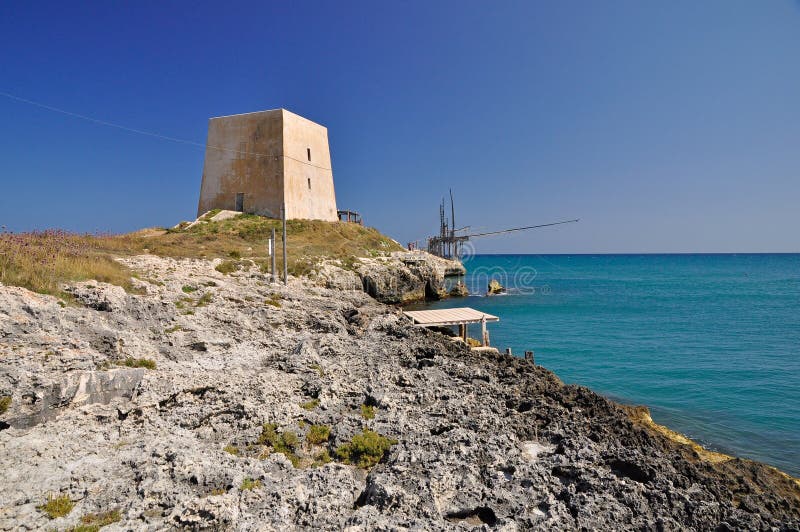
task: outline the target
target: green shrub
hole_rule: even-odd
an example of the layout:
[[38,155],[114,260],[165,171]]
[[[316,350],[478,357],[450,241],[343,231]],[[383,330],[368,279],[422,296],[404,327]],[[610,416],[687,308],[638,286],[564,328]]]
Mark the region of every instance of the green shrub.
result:
[[365,469],[372,467],[380,461],[388,450],[394,445],[398,443],[397,440],[388,438],[368,429],[364,429],[362,433],[354,436],[350,443],[342,445],[336,450],[337,457],[343,462],[347,464],[353,464]]
[[374,406],[362,404],[360,408],[361,412],[362,419],[369,420],[374,419],[375,415]]
[[314,409],[320,404],[320,399],[316,398],[300,404],[300,405],[302,409],[310,411]]
[[299,440],[295,432],[289,431],[281,432],[278,442],[273,446],[277,452],[292,451],[298,446]]
[[272,294],[269,298],[265,299],[264,304],[273,306],[277,308],[281,308],[282,304],[281,306],[280,300],[282,299],[280,295],[278,294]]
[[121,514],[117,509],[104,512],[87,514],[81,517],[81,523],[83,524],[73,528],[72,531],[77,532],[83,531],[87,532],[99,530],[102,527],[112,524],[121,520]]
[[144,368],[150,370],[156,370],[156,362],[151,359],[141,358],[135,359],[131,357],[127,357],[126,359],[117,364],[120,365],[133,368]]
[[[261,445],[270,445],[276,453],[284,454],[290,461],[297,468],[300,463],[300,458],[295,454],[295,450],[299,442],[297,435],[293,431],[277,432],[277,424],[268,423],[263,425],[261,434],[258,441]],[[262,453],[263,458],[269,455],[265,453]]]
[[172,333],[177,332],[183,330],[183,327],[179,325],[176,325],[165,330],[165,333]]
[[328,441],[330,434],[330,427],[323,425],[318,425],[316,424],[311,426],[306,436],[306,441],[312,445],[316,444],[320,444],[324,442]]
[[276,441],[278,437],[277,425],[273,423],[267,423],[262,426],[262,431],[258,441],[260,444],[269,445],[274,447]]
[[213,299],[213,297],[211,293],[204,293],[197,301],[195,304],[195,307],[200,307],[208,305]]
[[62,495],[55,497],[50,493],[46,503],[37,507],[40,510],[46,514],[51,519],[66,516],[71,512],[74,506],[74,502],[66,495]]
[[256,489],[261,487],[262,485],[261,481],[257,479],[256,480],[249,478],[244,478],[241,485],[240,490],[244,491],[248,491]]
[[10,396],[2,396],[4,397],[0,397],[0,415],[5,413],[8,409],[10,406],[12,402],[12,397]]
[[198,290],[199,289],[195,286],[189,285],[185,285],[182,287],[182,291],[187,294],[192,293]]
[[326,464],[332,461],[331,457],[327,449],[323,451],[314,456],[314,462],[312,463],[312,467],[318,467],[322,465]]
[[237,456],[239,455],[239,448],[231,444],[228,444],[222,449],[226,452],[232,455]]
[[225,274],[229,274],[240,269],[241,266],[238,260],[226,260],[221,263],[215,267],[215,270],[221,273]]

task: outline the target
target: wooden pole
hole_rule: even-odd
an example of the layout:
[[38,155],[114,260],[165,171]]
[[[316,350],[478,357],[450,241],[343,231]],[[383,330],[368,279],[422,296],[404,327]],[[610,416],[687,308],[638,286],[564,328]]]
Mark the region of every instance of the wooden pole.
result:
[[282,226],[283,270],[283,281],[285,286],[288,282],[288,276],[287,253],[287,228],[286,213],[285,202],[281,208]]
[[486,325],[486,319],[485,315],[481,317],[482,343],[483,346],[486,347],[488,346],[488,337]]
[[276,229],[273,227],[271,231],[271,281],[272,283],[276,282],[276,254],[277,250],[276,239]]

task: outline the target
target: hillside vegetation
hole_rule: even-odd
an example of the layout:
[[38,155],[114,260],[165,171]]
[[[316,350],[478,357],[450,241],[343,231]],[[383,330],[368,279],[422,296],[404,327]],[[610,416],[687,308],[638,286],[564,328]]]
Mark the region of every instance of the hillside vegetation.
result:
[[[189,227],[187,223],[171,229],[146,229],[131,233],[116,235],[77,234],[59,230],[24,233],[0,233],[0,283],[25,287],[38,292],[64,296],[59,285],[65,282],[93,279],[119,285],[129,289],[132,272],[113,258],[145,253],[174,258],[225,258],[226,262],[221,267],[232,271],[238,268],[240,260],[251,260],[266,270],[269,262],[267,242],[272,229],[276,229],[278,270],[282,270],[281,221],[252,215],[242,215],[235,218],[216,222],[203,220]],[[287,259],[289,272],[298,276],[309,273],[321,258],[337,258],[347,265],[359,257],[377,256],[402,249],[396,242],[373,229],[349,223],[302,220],[289,220],[287,224]]]

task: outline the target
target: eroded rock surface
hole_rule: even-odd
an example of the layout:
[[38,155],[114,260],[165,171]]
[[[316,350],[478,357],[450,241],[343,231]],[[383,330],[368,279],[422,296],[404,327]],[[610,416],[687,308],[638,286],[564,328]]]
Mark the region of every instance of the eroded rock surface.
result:
[[[89,513],[119,509],[121,520],[103,530],[228,529],[466,530],[478,527],[501,530],[554,529],[740,530],[789,529],[800,526],[799,489],[792,480],[763,465],[736,459],[717,464],[701,461],[695,452],[633,422],[623,408],[582,387],[564,385],[551,373],[524,360],[498,354],[470,352],[437,333],[416,329],[393,308],[379,304],[360,290],[328,289],[293,280],[288,287],[272,285],[255,268],[225,276],[214,270],[214,262],[143,257],[128,259],[141,278],[142,295],[127,294],[101,283],[83,283],[72,290],[79,304],[62,307],[55,298],[0,285],[0,396],[11,396],[10,408],[0,416],[0,529],[68,529]],[[330,455],[366,428],[398,441],[371,470],[318,458],[324,450]],[[38,508],[50,493],[66,494],[77,503],[69,515],[51,520]],[[292,457],[265,443],[266,425],[281,434],[294,433],[300,441]],[[31,396],[52,406],[37,423],[17,423],[30,409]],[[313,425],[329,427],[329,441],[313,444],[304,442]],[[156,369],[114,368],[126,359],[155,361]],[[130,386],[109,386],[114,374],[131,376]]]

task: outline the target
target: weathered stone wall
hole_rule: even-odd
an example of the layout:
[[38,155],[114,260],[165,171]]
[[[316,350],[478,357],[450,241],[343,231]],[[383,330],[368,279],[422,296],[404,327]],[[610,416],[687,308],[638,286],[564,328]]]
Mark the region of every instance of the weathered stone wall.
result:
[[327,128],[285,110],[283,114],[284,184],[284,195],[287,207],[287,218],[316,219],[330,221],[337,221],[336,205]]
[[210,119],[207,145],[198,211],[198,216],[212,209],[237,210],[236,200],[237,194],[244,194],[242,210],[247,213],[279,218],[281,203],[286,202],[288,219],[314,219],[337,221],[337,215],[327,131],[325,127],[282,109],[259,112]]

